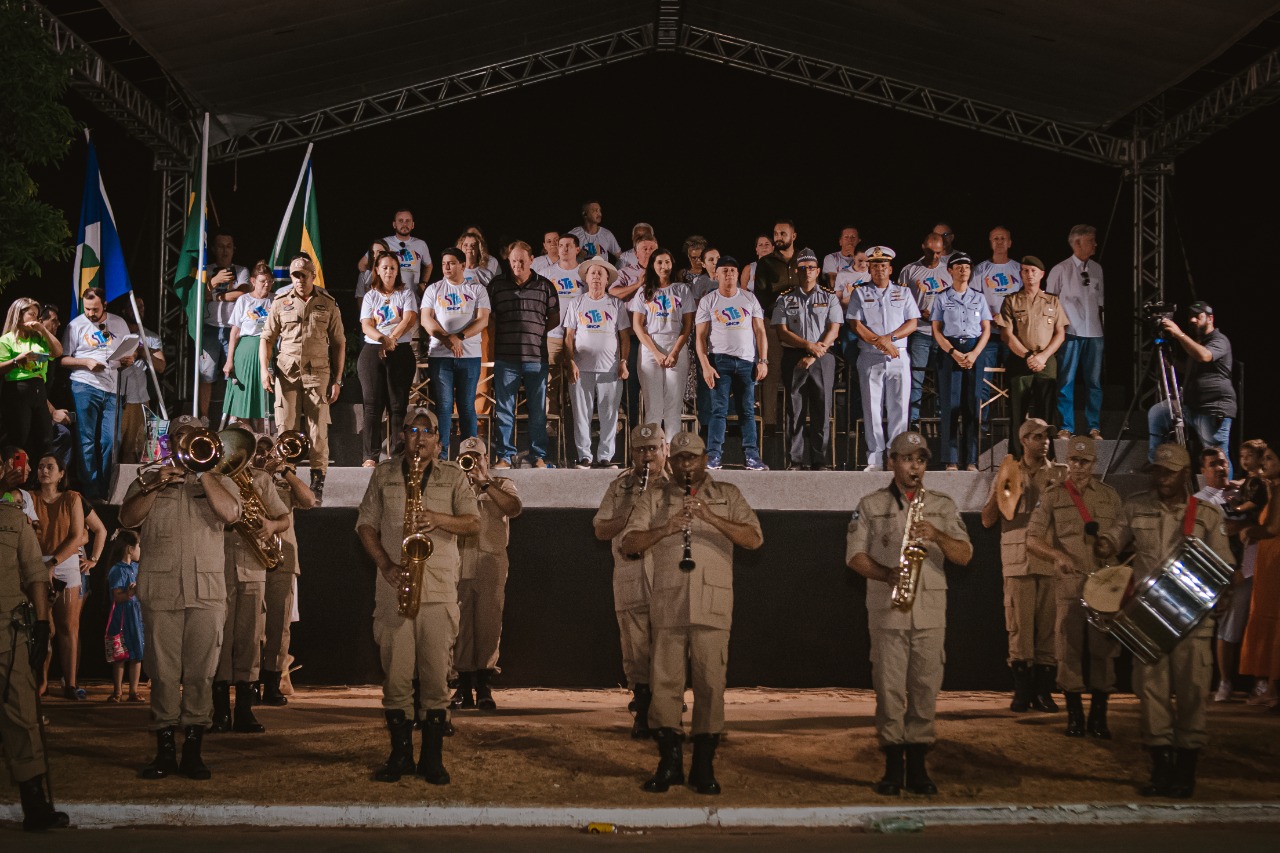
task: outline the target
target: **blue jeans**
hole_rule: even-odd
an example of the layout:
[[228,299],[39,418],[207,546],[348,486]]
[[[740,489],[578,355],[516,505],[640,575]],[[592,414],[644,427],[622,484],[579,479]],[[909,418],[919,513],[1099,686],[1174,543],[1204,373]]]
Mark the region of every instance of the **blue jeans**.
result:
[[738,404],[737,412],[741,429],[743,450],[747,460],[760,458],[754,410],[755,366],[753,362],[727,355],[713,353],[709,359],[719,376],[711,393],[711,416],[708,427],[707,449],[709,454],[722,455],[727,425],[730,393],[734,396]]
[[[1228,464],[1228,477],[1234,476],[1229,448],[1232,418],[1184,410],[1185,423],[1189,436],[1194,435],[1202,449],[1218,448],[1226,455]],[[1175,437],[1169,435],[1173,421],[1171,412],[1167,403],[1160,402],[1148,409],[1149,444],[1148,461],[1154,461],[1156,450],[1161,443],[1176,441]],[[1199,461],[1193,458],[1193,473],[1199,470]]]
[[434,357],[429,359],[430,384],[440,428],[442,458],[448,458],[452,433],[454,407],[456,402],[461,438],[475,437],[478,432],[478,421],[475,402],[476,392],[481,371],[481,357],[462,358]]
[[[940,355],[937,383],[940,408],[940,443],[944,464],[976,465],[978,460],[978,385],[982,380],[980,363],[986,351],[985,347],[973,369],[966,370],[959,367],[950,355]],[[951,345],[963,353],[970,352],[977,344],[977,338],[947,338]]]
[[1075,435],[1075,382],[1078,376],[1086,387],[1086,404],[1085,413],[1088,430],[1099,430],[1103,397],[1101,378],[1104,339],[1100,337],[1092,338],[1077,337],[1068,334],[1057,353],[1058,365],[1058,408],[1061,420],[1061,428]]
[[78,470],[83,494],[90,498],[106,498],[109,486],[114,457],[118,399],[116,393],[104,391],[80,382],[72,381],[71,386],[76,416],[79,450]]
[[931,333],[912,333],[906,342],[911,366],[911,393],[909,409],[909,424],[915,424],[920,420],[924,381],[926,370],[936,366],[937,345]]
[[546,361],[522,362],[494,361],[495,416],[498,427],[494,453],[498,459],[512,460],[516,453],[515,438],[515,410],[517,389],[522,383],[525,391],[531,446],[531,460],[546,459],[548,440],[546,421],[546,394],[549,369]]

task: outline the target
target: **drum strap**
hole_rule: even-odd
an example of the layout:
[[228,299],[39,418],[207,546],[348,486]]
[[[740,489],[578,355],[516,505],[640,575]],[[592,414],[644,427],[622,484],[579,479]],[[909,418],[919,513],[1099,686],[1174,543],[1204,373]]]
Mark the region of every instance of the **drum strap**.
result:
[[1194,535],[1198,501],[1196,497],[1192,496],[1188,498],[1188,502],[1183,522],[1183,535],[1189,537]]
[[1065,481],[1065,488],[1076,507],[1083,521],[1087,524],[1093,521],[1092,517],[1087,508],[1079,491],[1074,482],[1069,479]]

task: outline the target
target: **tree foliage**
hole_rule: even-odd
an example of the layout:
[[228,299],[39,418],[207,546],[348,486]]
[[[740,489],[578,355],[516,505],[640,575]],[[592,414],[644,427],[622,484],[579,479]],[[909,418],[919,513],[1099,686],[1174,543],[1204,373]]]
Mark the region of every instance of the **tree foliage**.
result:
[[68,87],[73,59],[57,52],[50,36],[42,29],[34,11],[15,0],[0,0],[0,32],[3,36],[5,58],[0,63],[0,292],[20,275],[40,276],[42,262],[65,259],[71,251],[69,229],[63,212],[38,199],[38,187],[30,173],[30,168],[54,166],[65,156],[78,126],[62,99]]

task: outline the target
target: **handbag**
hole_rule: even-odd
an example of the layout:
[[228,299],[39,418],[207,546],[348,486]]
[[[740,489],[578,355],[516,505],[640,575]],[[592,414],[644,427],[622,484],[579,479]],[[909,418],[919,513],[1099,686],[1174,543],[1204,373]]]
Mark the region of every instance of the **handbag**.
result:
[[114,634],[109,631],[114,617],[115,606],[113,603],[111,614],[109,615],[107,632],[104,638],[104,646],[106,661],[111,663],[130,660],[130,652],[124,641],[122,630]]

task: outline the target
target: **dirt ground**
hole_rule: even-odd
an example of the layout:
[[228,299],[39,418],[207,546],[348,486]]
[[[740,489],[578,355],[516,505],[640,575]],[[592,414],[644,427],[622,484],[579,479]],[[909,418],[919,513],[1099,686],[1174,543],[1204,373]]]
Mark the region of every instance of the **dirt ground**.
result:
[[[53,785],[59,802],[316,804],[327,803],[571,806],[801,806],[886,804],[870,789],[884,766],[873,733],[874,696],[870,691],[735,689],[726,696],[727,735],[716,765],[724,795],[713,799],[682,789],[655,796],[639,790],[656,765],[655,745],[629,739],[628,694],[620,690],[498,690],[498,712],[455,712],[456,735],[445,742],[445,763],[454,781],[447,787],[433,787],[414,777],[392,785],[371,783],[370,773],[384,758],[388,747],[377,688],[300,689],[286,708],[259,708],[256,712],[269,731],[260,735],[229,734],[208,736],[204,755],[214,774],[212,781],[141,781],[135,774],[153,755],[154,738],[147,730],[147,705],[106,704],[106,688],[92,689],[89,702],[46,700]],[[1139,741],[1138,704],[1131,695],[1112,700],[1112,741],[1064,737],[1065,713],[1014,715],[1004,694],[950,692],[940,697],[939,736],[929,767],[941,793],[928,801],[941,805],[1098,803],[1133,802],[1150,766]],[[1280,716],[1239,702],[1211,707],[1210,745],[1202,754],[1196,802],[1280,801]]]

